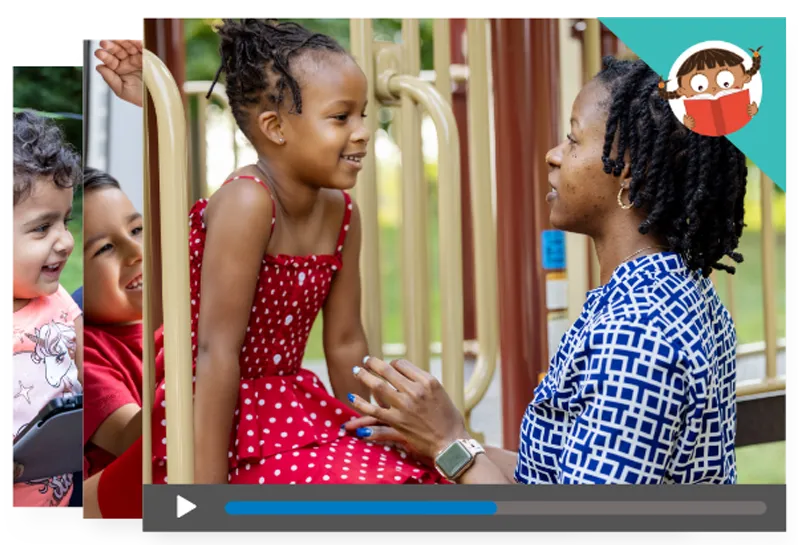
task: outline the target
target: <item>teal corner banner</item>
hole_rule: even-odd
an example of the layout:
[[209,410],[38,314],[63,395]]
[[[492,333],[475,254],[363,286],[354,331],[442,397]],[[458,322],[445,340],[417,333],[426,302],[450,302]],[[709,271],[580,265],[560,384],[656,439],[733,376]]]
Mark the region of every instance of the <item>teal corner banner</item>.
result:
[[632,51],[658,73],[667,79],[672,66],[684,51],[697,44],[707,41],[723,41],[737,46],[748,52],[761,46],[762,101],[758,114],[739,131],[726,136],[735,145],[782,189],[786,191],[786,18],[600,18],[601,22],[611,31]]

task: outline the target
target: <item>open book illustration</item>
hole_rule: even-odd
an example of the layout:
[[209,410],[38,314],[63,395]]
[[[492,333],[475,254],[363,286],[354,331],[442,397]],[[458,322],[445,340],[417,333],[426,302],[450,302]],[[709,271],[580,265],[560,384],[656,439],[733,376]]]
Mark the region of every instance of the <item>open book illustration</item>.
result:
[[747,106],[751,103],[749,89],[731,89],[718,92],[716,95],[702,94],[684,100],[686,114],[696,119],[693,131],[706,136],[719,136],[733,133],[747,124],[750,120]]

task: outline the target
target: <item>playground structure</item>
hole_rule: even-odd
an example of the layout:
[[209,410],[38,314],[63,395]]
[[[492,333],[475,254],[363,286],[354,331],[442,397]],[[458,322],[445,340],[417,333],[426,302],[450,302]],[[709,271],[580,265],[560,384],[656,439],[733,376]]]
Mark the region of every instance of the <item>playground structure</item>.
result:
[[[569,105],[584,82],[599,70],[602,54],[626,54],[622,45],[595,20],[435,20],[434,25],[434,72],[421,73],[418,20],[402,20],[402,44],[374,41],[370,20],[350,20],[350,50],[369,80],[369,129],[377,130],[377,105],[393,108],[402,157],[401,220],[403,347],[383,350],[380,275],[368,273],[379,270],[378,190],[373,138],[354,193],[363,219],[362,278],[363,320],[372,356],[402,356],[428,370],[431,356],[440,350],[442,384],[466,418],[482,399],[496,373],[501,352],[502,418],[505,448],[515,448],[520,419],[563,331],[578,313],[586,291],[597,285],[598,267],[586,237],[566,234],[567,267],[545,264],[545,237],[554,236],[548,222],[545,152],[558,141],[568,123]],[[144,81],[154,108],[146,107],[144,209],[146,241],[145,323],[150,331],[165,324],[166,396],[169,400],[167,460],[170,485],[193,482],[193,427],[187,218],[189,203],[209,194],[205,153],[206,81],[185,81],[180,20],[147,20],[145,27]],[[777,352],[786,346],[776,338],[774,247],[771,216],[772,181],[761,176],[764,342],[739,348],[740,358],[765,355],[765,377],[738,386],[738,445],[784,439],[784,378],[777,375]],[[439,265],[442,321],[440,347],[430,339],[428,237],[427,207],[420,137],[422,111],[434,121],[438,146],[438,199]],[[150,412],[154,384],[152,335],[144,335],[144,450],[150,452]],[[197,120],[187,132],[186,99],[197,97]],[[217,84],[212,95],[223,106],[227,102],[223,86]],[[468,384],[463,378],[467,358],[476,362]],[[150,458],[145,454],[145,483],[151,482]],[[559,289],[560,297],[552,302],[551,291]]]

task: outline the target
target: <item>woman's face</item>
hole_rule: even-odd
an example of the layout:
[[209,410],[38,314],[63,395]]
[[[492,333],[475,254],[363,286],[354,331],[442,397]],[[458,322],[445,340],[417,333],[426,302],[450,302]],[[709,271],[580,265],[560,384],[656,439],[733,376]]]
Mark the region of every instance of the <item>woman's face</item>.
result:
[[570,131],[565,140],[547,153],[546,160],[550,167],[549,181],[552,191],[546,196],[550,207],[550,221],[554,228],[593,236],[600,233],[601,226],[610,214],[615,214],[620,209],[617,204],[617,195],[620,189],[620,179],[603,171],[602,157],[610,95],[603,84],[594,79],[583,88],[573,103],[570,124]]

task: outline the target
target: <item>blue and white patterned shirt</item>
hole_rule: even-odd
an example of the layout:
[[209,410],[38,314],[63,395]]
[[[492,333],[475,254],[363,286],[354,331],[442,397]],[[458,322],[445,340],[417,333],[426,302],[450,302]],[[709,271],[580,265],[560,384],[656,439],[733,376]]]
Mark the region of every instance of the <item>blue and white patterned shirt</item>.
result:
[[515,479],[522,484],[582,484],[599,483],[622,484],[695,483],[734,484],[736,480],[734,443],[736,423],[736,335],[731,316],[722,304],[711,282],[688,270],[679,254],[661,252],[620,265],[606,285],[589,292],[582,313],[560,342],[559,349],[523,418]]

